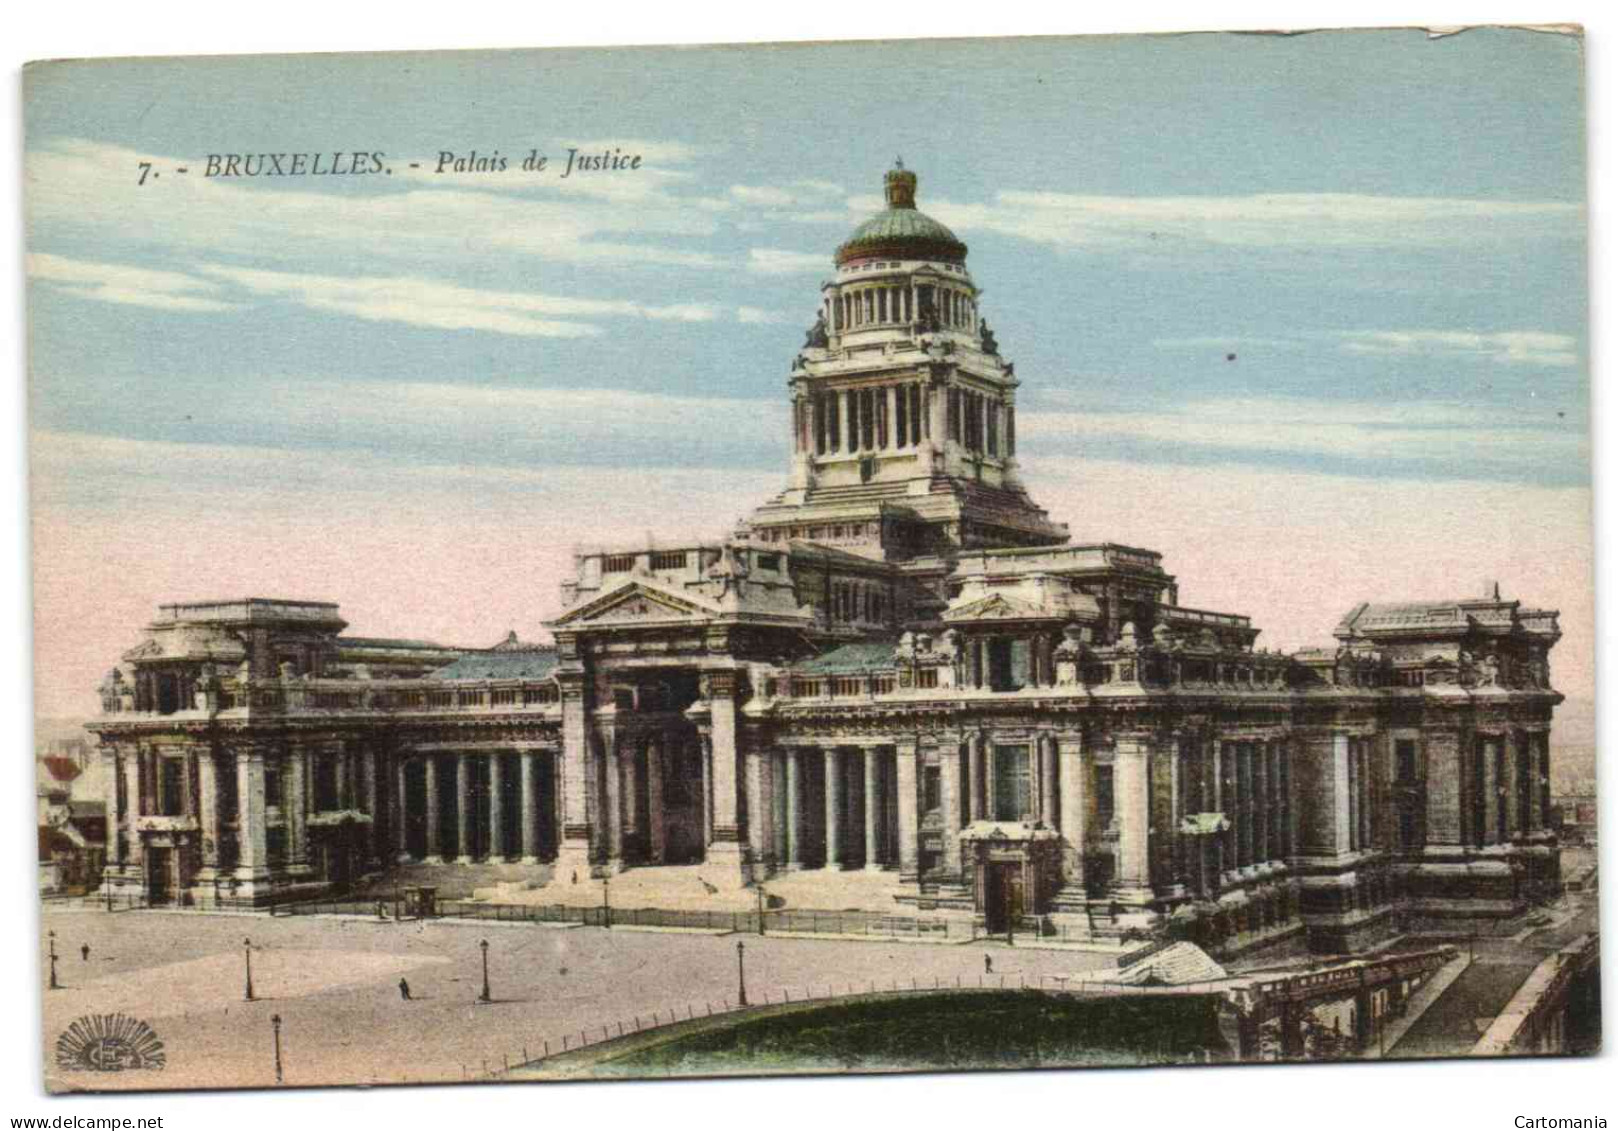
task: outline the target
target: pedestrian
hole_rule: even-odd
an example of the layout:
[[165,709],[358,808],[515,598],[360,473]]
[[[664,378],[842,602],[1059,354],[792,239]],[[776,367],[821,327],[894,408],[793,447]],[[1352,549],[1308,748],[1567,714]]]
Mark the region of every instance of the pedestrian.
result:
[[992,959],[990,955],[984,954],[985,974],[992,974]]
[[378,900],[376,907],[378,919],[384,921],[388,919],[388,913],[384,901]]
[[402,977],[399,981],[398,986],[402,1000],[407,1001],[412,1000],[410,987],[408,981]]
[[81,959],[86,962],[88,961],[91,947],[86,943],[81,946]]

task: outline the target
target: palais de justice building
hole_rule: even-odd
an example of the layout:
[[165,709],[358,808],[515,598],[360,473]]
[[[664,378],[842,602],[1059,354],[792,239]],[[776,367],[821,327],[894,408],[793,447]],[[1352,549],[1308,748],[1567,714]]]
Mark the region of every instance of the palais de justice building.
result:
[[102,686],[103,716],[93,726],[110,769],[107,889],[178,902],[204,895],[252,904],[333,890],[404,861],[509,860],[588,877],[649,864],[697,864],[705,881],[741,885],[799,868],[896,870],[900,914],[977,916],[989,931],[1124,922],[1141,931],[1191,925],[1257,940],[1305,929],[1317,949],[1351,949],[1386,937],[1399,919],[1508,919],[1554,889],[1560,858],[1549,824],[1550,649],[1560,637],[1555,612],[1526,608],[1489,585],[1470,598],[1350,607],[1335,629],[1336,648],[1285,655],[1255,648],[1259,631],[1247,616],[1186,607],[1159,553],[1106,542],[1077,543],[1030,497],[1017,461],[1016,376],[980,311],[964,243],[915,207],[917,177],[901,167],[886,174],[886,206],[841,244],[806,342],[790,366],[791,456],[786,487],[723,539],[580,552],[546,647],[516,640],[477,650],[348,636],[336,605],[260,598],[165,606]]

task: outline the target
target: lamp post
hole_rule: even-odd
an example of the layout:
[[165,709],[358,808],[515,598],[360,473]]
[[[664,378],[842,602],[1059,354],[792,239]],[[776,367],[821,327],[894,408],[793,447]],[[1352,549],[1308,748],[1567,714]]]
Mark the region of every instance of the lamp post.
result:
[[757,933],[762,937],[766,932],[765,920],[767,895],[763,887],[761,883],[757,886],[758,906],[758,916]]
[[482,970],[483,976],[481,992],[478,1001],[487,1004],[492,1002],[490,990],[488,967],[488,956],[489,942],[484,938],[479,944],[482,955]]
[[283,1084],[283,1074],[280,1036],[282,1020],[279,1014],[274,1014],[271,1019],[274,1041],[274,1061],[276,1084]]
[[50,969],[49,976],[49,988],[53,990],[60,988],[57,975],[57,961],[58,957],[55,946],[56,931],[52,930],[48,932]]
[[738,1005],[746,1007],[748,1003],[745,981],[744,957],[745,943],[739,940],[737,944],[738,966]]
[[611,919],[610,894],[610,875],[603,875],[603,924],[605,928],[610,929],[612,924]]
[[244,1001],[251,1002],[256,1000],[253,985],[251,967],[251,945],[250,938],[244,938],[245,982]]

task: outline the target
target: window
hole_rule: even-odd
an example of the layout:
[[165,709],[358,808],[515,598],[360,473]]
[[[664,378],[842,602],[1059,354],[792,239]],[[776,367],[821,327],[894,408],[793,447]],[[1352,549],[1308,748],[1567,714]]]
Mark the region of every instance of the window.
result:
[[183,773],[186,765],[181,758],[160,756],[157,760],[159,771],[159,814],[166,816],[180,816],[184,814]]
[[993,819],[1000,821],[1019,821],[1032,812],[1030,769],[1030,748],[1026,745],[996,745],[994,749],[994,796],[995,808]]
[[941,770],[939,766],[923,766],[922,781],[923,790],[922,809],[924,814],[937,811],[941,806]]
[[684,570],[688,564],[688,551],[681,551],[667,551],[653,552],[651,556],[651,568],[656,571]]
[[755,556],[755,562],[758,569],[770,571],[780,571],[781,554],[775,553],[760,553]]
[[1098,821],[1102,828],[1110,828],[1115,820],[1114,770],[1111,765],[1096,765],[1095,772],[1096,812]]
[[315,758],[315,809],[321,812],[339,809],[338,759],[332,756],[320,756]]
[[605,555],[602,566],[603,572],[609,574],[630,572],[634,569],[635,561],[635,554]]
[[1401,739],[1395,742],[1395,750],[1397,781],[1402,785],[1414,784],[1418,779],[1415,740]]

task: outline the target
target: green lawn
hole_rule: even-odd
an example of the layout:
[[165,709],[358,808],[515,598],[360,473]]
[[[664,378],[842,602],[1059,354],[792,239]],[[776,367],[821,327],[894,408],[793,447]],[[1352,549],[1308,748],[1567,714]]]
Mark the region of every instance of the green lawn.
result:
[[1081,999],[1026,990],[865,1000],[768,1015],[676,1037],[595,1062],[591,1075],[693,1075],[842,1070],[909,1070],[1141,1064],[1227,1058],[1231,1053],[1219,1030],[1212,998]]

